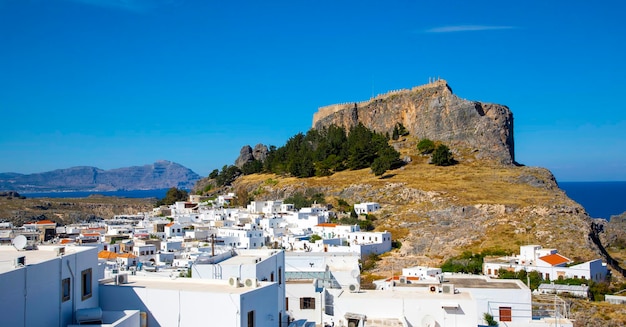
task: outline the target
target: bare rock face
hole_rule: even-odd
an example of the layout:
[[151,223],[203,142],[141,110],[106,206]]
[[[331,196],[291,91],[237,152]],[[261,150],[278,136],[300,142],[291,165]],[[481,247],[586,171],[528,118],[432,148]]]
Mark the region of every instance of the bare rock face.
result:
[[466,100],[455,96],[445,80],[438,81],[408,90],[393,91],[364,102],[334,105],[320,108],[313,118],[313,128],[320,129],[334,124],[348,129],[361,123],[365,126],[378,132],[391,134],[396,123],[402,123],[411,134],[418,137],[441,141],[453,147],[458,146],[468,147],[476,152],[476,157],[480,159],[494,159],[504,164],[514,164],[513,114],[506,106]]
[[264,162],[266,158],[268,153],[268,147],[260,143],[256,145],[253,150],[253,155],[254,159],[259,161]]
[[235,161],[235,166],[241,169],[243,165],[251,161],[256,160],[263,162],[267,156],[268,150],[267,146],[259,143],[252,149],[251,145],[246,145],[241,148],[239,157]]
[[239,167],[237,168],[242,168],[244,164],[250,161],[254,160],[254,155],[253,157],[252,148],[248,145],[246,145],[242,147],[240,151],[240,155],[238,157],[235,161],[235,166]]

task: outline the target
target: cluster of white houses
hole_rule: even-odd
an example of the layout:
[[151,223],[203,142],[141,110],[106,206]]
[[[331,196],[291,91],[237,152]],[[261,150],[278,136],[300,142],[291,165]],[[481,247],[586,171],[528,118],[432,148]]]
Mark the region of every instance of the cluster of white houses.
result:
[[[244,210],[222,206],[210,207],[194,201],[177,203],[159,213],[119,217],[103,223],[57,227],[51,222],[35,223],[33,227],[17,230],[9,237],[31,240],[28,244],[0,246],[0,293],[2,324],[9,326],[71,326],[84,324],[127,327],[150,326],[325,326],[485,326],[484,314],[488,314],[506,326],[555,326],[573,326],[566,316],[540,317],[533,313],[530,288],[516,280],[495,280],[487,276],[443,274],[439,268],[407,267],[400,276],[378,281],[374,290],[362,290],[360,283],[360,259],[368,253],[383,253],[391,249],[391,235],[387,232],[363,232],[355,225],[347,226],[328,223],[329,211],[320,206],[298,210],[280,201],[253,202]],[[51,239],[43,235],[58,235],[57,243],[46,245],[28,246],[34,241]],[[524,247],[523,261],[544,258],[543,252],[531,256]],[[314,233],[322,238],[312,243],[308,241]],[[366,204],[366,210],[378,210],[379,206]],[[230,199],[228,195],[218,199],[223,205]],[[171,219],[159,216],[164,211]],[[594,272],[586,278],[595,279]],[[487,264],[485,269],[497,269]]]

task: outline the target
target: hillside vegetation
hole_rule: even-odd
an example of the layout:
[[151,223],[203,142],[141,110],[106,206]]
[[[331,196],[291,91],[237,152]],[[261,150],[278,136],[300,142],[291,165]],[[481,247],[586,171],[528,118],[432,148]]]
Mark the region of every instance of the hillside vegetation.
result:
[[376,229],[392,231],[394,239],[402,241],[402,248],[384,259],[378,266],[385,267],[386,261],[402,258],[407,266],[415,264],[440,264],[447,258],[468,250],[473,251],[490,248],[496,248],[514,253],[518,251],[520,245],[534,243],[557,248],[565,255],[577,259],[588,259],[597,257],[594,246],[586,240],[590,221],[583,208],[565,195],[559,188],[550,172],[541,168],[505,165],[483,159],[479,160],[473,157],[471,152],[453,148],[455,157],[459,159],[457,165],[441,167],[430,164],[430,156],[419,154],[416,148],[417,138],[407,137],[392,143],[403,157],[411,158],[409,164],[378,177],[369,169],[336,171],[332,176],[303,178],[287,177],[274,174],[253,174],[240,177],[231,186],[240,195],[257,200],[285,198],[295,193],[322,193],[328,203],[336,207],[340,199],[351,204],[368,201],[379,202],[383,209],[377,213]]

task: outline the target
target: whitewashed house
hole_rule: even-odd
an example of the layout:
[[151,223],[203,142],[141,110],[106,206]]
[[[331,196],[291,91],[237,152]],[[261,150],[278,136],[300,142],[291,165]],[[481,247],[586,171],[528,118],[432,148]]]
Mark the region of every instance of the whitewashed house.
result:
[[[101,310],[99,281],[104,275],[104,267],[98,264],[97,248],[85,246],[70,246],[66,247],[50,246],[39,246],[37,250],[19,251],[12,246],[0,246],[0,304],[0,314],[3,326],[53,326],[66,327],[85,322],[86,313],[93,313],[93,319],[108,326],[139,326],[140,317],[139,310],[110,312]],[[113,320],[113,315],[118,318]]]
[[[554,319],[549,317],[540,319],[533,319],[531,291],[520,280],[492,280],[485,276],[446,274],[443,283],[428,282],[422,283],[395,283],[393,287],[383,290],[361,290],[354,292],[345,292],[334,298],[334,309],[332,318],[336,325],[346,326],[351,323],[367,325],[392,326],[462,326],[473,327],[487,324],[483,319],[485,313],[491,314],[500,326],[516,327],[529,326],[554,326]],[[561,316],[559,326],[574,326],[571,321]]]
[[265,245],[265,238],[261,229],[247,229],[239,227],[224,227],[217,229],[217,238],[225,245],[240,249],[259,249]]
[[166,224],[164,228],[164,232],[166,237],[168,238],[177,237],[183,237],[185,234],[185,230],[184,230],[182,225],[176,222],[169,222],[171,223]]
[[249,286],[241,284],[231,285],[228,280],[209,280],[186,278],[153,278],[136,275],[127,277],[129,283],[108,283],[100,286],[100,304],[103,310],[122,310],[135,309],[147,313],[146,326],[169,326],[192,327],[205,325],[231,327],[252,326],[256,327],[265,326],[277,326],[286,327],[286,317],[281,309],[284,303],[279,296],[279,287],[277,283],[265,282],[254,283]]
[[319,324],[328,320],[323,317],[333,311],[332,299],[341,293],[359,289],[360,283],[359,256],[353,253],[335,253],[287,252],[285,258],[286,300],[286,308],[292,318],[298,320],[304,319]]
[[528,245],[520,247],[520,254],[514,257],[486,258],[483,264],[483,274],[493,277],[497,277],[499,269],[504,269],[510,271],[537,271],[544,280],[550,281],[561,279],[573,278],[591,280],[598,282],[605,280],[608,273],[607,264],[598,259],[572,265],[572,260],[559,254],[556,249],[543,249],[538,245]]
[[380,210],[380,206],[378,203],[374,202],[364,202],[366,203],[362,203],[354,204],[354,211],[358,214],[369,214],[374,212]]

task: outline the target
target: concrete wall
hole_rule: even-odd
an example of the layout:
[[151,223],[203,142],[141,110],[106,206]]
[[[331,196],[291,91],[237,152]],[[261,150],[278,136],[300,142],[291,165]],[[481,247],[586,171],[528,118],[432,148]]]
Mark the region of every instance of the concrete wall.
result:
[[[15,269],[0,275],[0,313],[2,326],[45,326],[54,325],[65,326],[73,322],[73,312],[78,309],[98,307],[98,279],[100,275],[97,259],[97,250],[94,248],[74,254],[70,254],[32,265],[27,262],[25,267]],[[82,301],[81,290],[81,271],[92,267],[92,296]],[[63,303],[62,299],[62,282],[63,278],[71,278],[71,298]]]
[[139,310],[147,313],[148,320],[147,325],[152,327],[185,326],[200,326],[204,325],[232,327],[247,326],[247,314],[251,309],[255,311],[256,326],[278,326],[277,298],[271,295],[276,293],[277,284],[271,284],[257,288],[250,288],[248,292],[239,294],[223,292],[198,292],[182,290],[160,289],[127,286],[101,285],[100,299],[103,310]]
[[[478,319],[476,312],[476,306],[473,300],[468,297],[438,296],[440,295],[417,297],[412,295],[402,296],[403,292],[389,291],[369,291],[365,295],[345,293],[335,298],[335,303],[333,320],[336,326],[338,321],[342,321],[345,327],[348,323],[344,318],[346,313],[364,314],[369,318],[400,318],[405,317],[410,326],[422,326],[422,322],[429,317],[435,320],[438,326],[476,327]],[[458,304],[458,308],[442,308],[444,303],[451,303]]]

